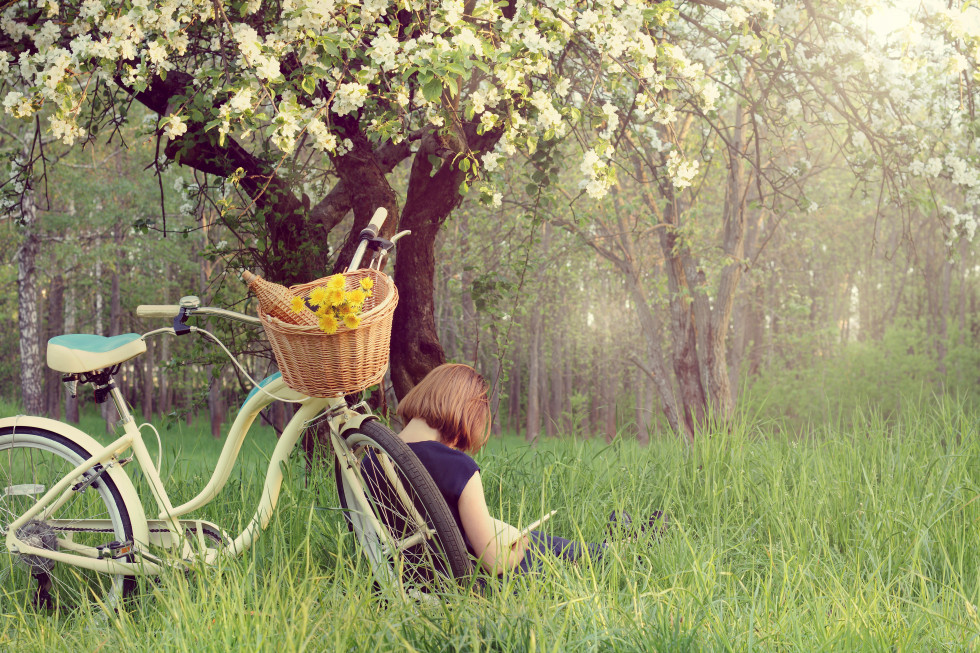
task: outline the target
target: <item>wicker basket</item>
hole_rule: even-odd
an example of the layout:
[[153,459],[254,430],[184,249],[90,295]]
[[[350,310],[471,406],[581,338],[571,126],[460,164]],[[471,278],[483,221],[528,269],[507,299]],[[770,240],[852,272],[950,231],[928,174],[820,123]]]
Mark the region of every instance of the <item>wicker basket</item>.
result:
[[[312,397],[331,397],[358,392],[380,382],[387,370],[392,319],[398,299],[397,290],[391,278],[375,270],[363,269],[343,274],[345,278],[345,290],[352,290],[358,287],[362,278],[369,277],[374,283],[372,294],[364,303],[359,326],[353,330],[341,325],[336,333],[327,335],[316,326],[288,324],[258,309],[259,316],[285,382],[291,388]],[[313,289],[326,283],[326,277],[310,283],[291,286],[290,290],[297,296],[307,298]]]

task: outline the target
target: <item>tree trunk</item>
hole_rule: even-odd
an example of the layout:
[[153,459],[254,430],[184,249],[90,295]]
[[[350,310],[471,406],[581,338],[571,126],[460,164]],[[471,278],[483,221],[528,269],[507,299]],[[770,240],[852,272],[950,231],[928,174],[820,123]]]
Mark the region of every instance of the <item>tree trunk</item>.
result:
[[221,387],[224,374],[219,373],[216,377],[214,374],[214,366],[208,366],[208,376],[210,380],[208,395],[208,403],[211,434],[213,438],[220,438],[224,415],[224,409],[221,394]]
[[940,378],[939,382],[941,386],[945,385],[947,372],[946,357],[948,346],[948,324],[950,312],[951,286],[952,271],[953,263],[948,259],[942,262],[941,281],[939,289],[941,306],[939,310],[938,321],[938,331],[936,341],[937,369]]
[[549,417],[550,431],[549,435],[557,435],[557,430],[562,423],[563,405],[563,400],[566,393],[563,382],[564,376],[564,359],[565,351],[563,339],[563,331],[559,324],[554,324],[551,329],[550,398]]
[[43,371],[39,347],[40,325],[36,272],[36,259],[39,247],[37,216],[37,208],[34,201],[34,191],[29,189],[24,192],[21,203],[21,243],[15,255],[18,267],[18,327],[20,335],[20,353],[21,395],[25,412],[32,415],[41,415],[44,410],[42,387]]
[[[172,408],[171,389],[169,373],[161,366],[158,372],[158,389],[156,406],[158,414],[162,416],[169,414]],[[160,352],[158,359],[161,363],[166,363],[170,357],[170,337],[163,337],[156,341]],[[163,292],[162,299],[164,304],[170,304],[170,289],[168,283],[164,283],[162,288]],[[169,279],[173,279],[173,264],[167,263],[165,267]]]
[[[113,266],[111,280],[110,309],[110,330],[109,335],[114,336],[119,334],[121,330],[121,304],[120,289],[119,266],[123,256],[119,251],[117,264]],[[107,400],[102,404],[107,434],[113,434],[117,420],[117,412],[114,404],[111,400]]]
[[[64,316],[64,331],[69,334],[75,332],[76,328],[76,287],[72,284],[68,284],[68,296],[65,307]],[[64,394],[65,420],[76,425],[79,421],[79,400],[77,395],[72,395],[68,387],[64,386]]]
[[636,369],[634,374],[635,392],[635,410],[636,436],[637,440],[641,445],[645,445],[649,444],[650,437],[652,406],[650,385],[647,382],[647,377],[640,369]]
[[469,237],[468,212],[463,211],[459,217],[458,222],[460,232],[459,245],[459,254],[460,260],[463,264],[461,274],[462,347],[462,361],[475,366],[478,356],[479,325],[477,313],[473,296],[473,283],[475,275],[471,266],[466,264],[469,254]]
[[[141,382],[142,390],[141,399],[143,420],[152,421],[153,415],[153,398],[155,394],[154,379],[155,357],[156,343],[161,341],[150,338],[146,342],[146,351],[142,357],[142,377]],[[134,378],[133,387],[137,385]]]
[[[47,332],[48,339],[64,333],[64,276],[57,273],[51,280],[49,287],[48,300],[48,309]],[[49,369],[45,372],[47,376],[46,393],[46,414],[53,419],[61,419],[61,398],[62,392],[61,373]]]
[[536,441],[539,435],[540,423],[540,406],[539,402],[540,394],[540,368],[541,318],[540,309],[536,303],[531,307],[531,313],[529,321],[528,342],[528,372],[525,440],[532,443]]
[[511,353],[508,380],[508,425],[513,431],[516,436],[520,437],[522,432],[521,407],[522,385],[522,367],[519,354],[520,341],[519,335],[515,333],[513,342],[510,346]]
[[[499,355],[493,357],[493,369],[491,381],[490,406],[493,417],[491,428],[491,433],[495,436],[499,436],[502,434],[500,409],[502,380],[503,368],[502,359]],[[493,331],[494,341],[498,342],[495,324],[490,326]]]

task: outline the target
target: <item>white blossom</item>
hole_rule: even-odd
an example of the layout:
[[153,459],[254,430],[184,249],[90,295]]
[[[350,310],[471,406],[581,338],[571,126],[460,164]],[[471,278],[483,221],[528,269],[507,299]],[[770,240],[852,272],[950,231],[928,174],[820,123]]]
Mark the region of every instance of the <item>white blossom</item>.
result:
[[332,112],[340,116],[346,115],[355,111],[363,106],[367,97],[368,91],[368,87],[356,82],[349,82],[340,85],[337,90],[332,103]]
[[187,126],[181,116],[175,115],[171,115],[168,119],[167,123],[164,128],[164,132],[171,141],[187,132]]

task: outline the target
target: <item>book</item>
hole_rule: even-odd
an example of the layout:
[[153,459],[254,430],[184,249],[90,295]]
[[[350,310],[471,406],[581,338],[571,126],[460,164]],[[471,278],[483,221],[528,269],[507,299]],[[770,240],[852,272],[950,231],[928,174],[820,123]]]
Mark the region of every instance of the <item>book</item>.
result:
[[500,520],[491,517],[495,525],[495,531],[497,535],[497,539],[505,546],[512,546],[522,538],[526,536],[533,530],[556,514],[558,510],[552,510],[551,512],[544,515],[539,519],[520,530],[515,527]]

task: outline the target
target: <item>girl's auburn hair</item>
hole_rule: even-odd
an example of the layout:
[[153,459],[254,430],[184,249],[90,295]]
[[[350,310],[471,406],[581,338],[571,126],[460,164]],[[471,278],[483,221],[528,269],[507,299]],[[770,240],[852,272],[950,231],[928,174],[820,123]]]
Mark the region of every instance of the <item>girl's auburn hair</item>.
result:
[[471,367],[464,364],[443,364],[433,369],[415,386],[409,391],[399,404],[396,412],[405,425],[413,418],[423,419],[430,427],[439,431],[443,443],[453,448],[470,453],[476,453],[483,445],[489,436],[491,423],[487,382]]

